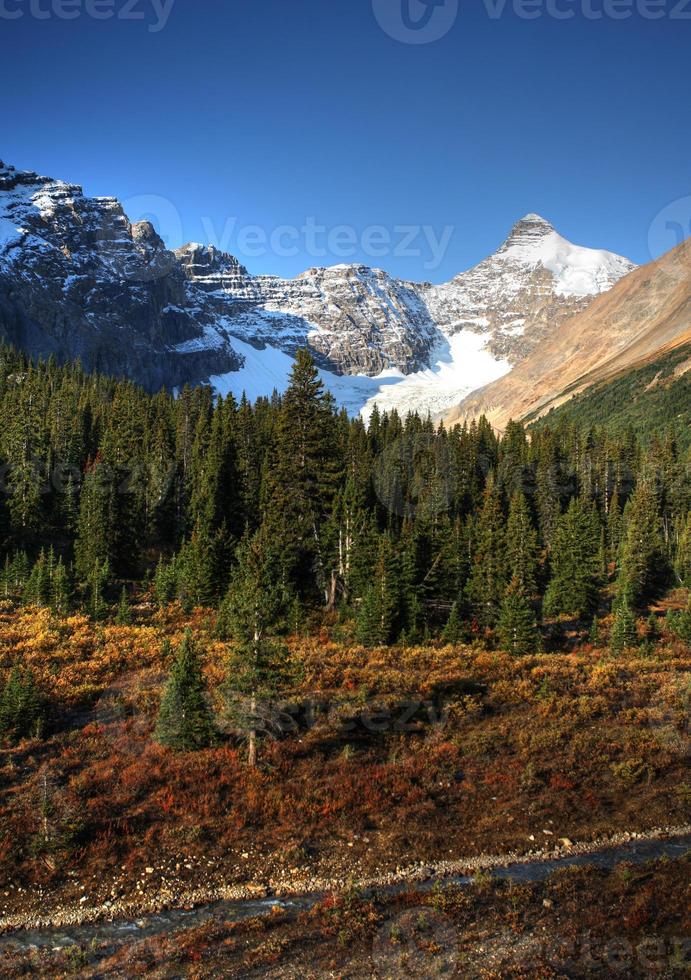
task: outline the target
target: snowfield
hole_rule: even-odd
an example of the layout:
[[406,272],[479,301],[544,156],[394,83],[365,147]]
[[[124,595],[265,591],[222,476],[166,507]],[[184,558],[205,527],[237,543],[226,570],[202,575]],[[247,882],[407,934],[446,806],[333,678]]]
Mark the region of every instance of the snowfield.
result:
[[[485,346],[490,336],[463,331],[449,338],[443,349],[436,351],[434,367],[406,376],[394,369],[372,378],[364,375],[340,376],[321,370],[320,377],[340,408],[345,408],[352,417],[359,414],[367,421],[376,403],[382,412],[396,410],[402,417],[411,412],[438,417],[471,392],[503,376],[512,368],[508,361],[495,359]],[[260,397],[270,397],[274,392],[283,393],[287,388],[293,361],[291,356],[276,348],[268,346],[261,350],[234,337],[231,343],[236,352],[244,358],[244,366],[238,371],[212,377],[208,380],[220,396],[231,394],[238,400],[245,394],[250,401]]]

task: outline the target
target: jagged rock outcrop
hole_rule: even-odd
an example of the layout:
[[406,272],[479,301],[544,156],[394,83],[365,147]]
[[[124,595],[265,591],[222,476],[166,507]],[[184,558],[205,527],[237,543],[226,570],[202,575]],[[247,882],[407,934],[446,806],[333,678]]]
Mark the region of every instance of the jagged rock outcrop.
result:
[[152,390],[202,381],[215,369],[234,370],[242,363],[230,344],[219,339],[210,347],[207,332],[213,318],[202,308],[189,304],[184,276],[175,255],[167,249],[148,221],[132,225],[115,198],[85,198],[80,187],[0,165],[0,337],[31,354],[57,357],[60,361],[80,358],[86,369],[130,377]]
[[[263,391],[285,383],[285,361],[300,346],[309,346],[340,399],[351,406],[382,399],[385,406],[440,413],[468,392],[519,363],[569,316],[635,267],[620,256],[570,245],[541,217],[531,214],[518,223],[497,253],[445,285],[413,284],[359,264],[309,270],[293,280],[251,275],[237,259],[210,246],[191,244],[170,252],[148,222],[131,224],[116,198],[86,198],[80,187],[0,165],[0,336],[31,354],[81,360],[87,368],[133,378],[150,389],[211,381],[222,390],[243,390],[249,371],[270,373]],[[366,381],[386,374],[382,389]],[[357,375],[350,391],[342,379]]]

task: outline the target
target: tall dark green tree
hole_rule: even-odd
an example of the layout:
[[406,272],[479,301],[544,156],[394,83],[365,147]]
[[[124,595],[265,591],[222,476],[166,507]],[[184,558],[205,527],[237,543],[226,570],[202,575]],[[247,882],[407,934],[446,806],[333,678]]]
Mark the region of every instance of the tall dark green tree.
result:
[[285,607],[285,596],[281,593],[264,533],[258,532],[251,536],[247,533],[238,548],[237,561],[219,617],[219,632],[235,641],[228,667],[227,691],[231,713],[247,736],[249,766],[255,766],[257,761],[257,742],[263,713],[265,718],[272,701],[288,682],[290,675],[287,648],[278,636],[278,626]]
[[539,646],[539,636],[535,616],[528,593],[518,576],[514,576],[505,593],[497,626],[497,631],[502,648],[507,652],[516,655],[523,655],[537,650]]
[[596,508],[590,503],[576,497],[560,519],[555,530],[550,557],[551,576],[544,600],[544,610],[547,615],[554,616],[563,614],[584,618],[590,615],[596,607],[600,582],[600,524]]
[[512,495],[506,534],[506,559],[510,576],[518,580],[524,592],[530,596],[535,595],[537,588],[538,556],[537,536],[525,496],[522,492],[518,491]]
[[484,493],[482,506],[477,521],[473,562],[467,586],[467,598],[478,621],[484,626],[495,626],[499,615],[507,582],[506,539],[505,524],[500,494],[495,482],[494,475],[490,474]]
[[41,734],[45,719],[44,707],[31,671],[16,666],[12,669],[0,695],[0,740],[15,743],[24,738],[37,737]]
[[385,534],[380,539],[378,555],[373,571],[370,585],[364,595],[358,615],[357,630],[357,638],[364,646],[373,647],[384,645],[392,641],[397,631],[397,614],[399,609],[400,591],[399,569],[395,549],[389,536]]
[[283,398],[277,422],[276,441],[270,476],[270,500],[266,514],[276,545],[276,550],[287,575],[302,594],[320,592],[325,602],[329,600],[329,563],[324,535],[325,523],[330,513],[339,477],[340,462],[337,450],[336,429],[332,397],[326,394],[313,359],[306,350],[298,350],[291,374],[289,386]]
[[651,480],[642,480],[637,486],[624,511],[625,533],[622,543],[621,552],[619,587],[633,606],[640,606],[652,598],[665,582],[668,570],[663,548],[658,495]]
[[215,726],[207,698],[200,657],[190,631],[187,631],[177,652],[162,698],[155,730],[155,739],[163,745],[178,751],[190,751],[204,749],[215,741]]
[[610,640],[610,648],[617,653],[636,645],[637,640],[636,621],[630,605],[627,594],[623,593],[619,597],[614,609],[614,620]]

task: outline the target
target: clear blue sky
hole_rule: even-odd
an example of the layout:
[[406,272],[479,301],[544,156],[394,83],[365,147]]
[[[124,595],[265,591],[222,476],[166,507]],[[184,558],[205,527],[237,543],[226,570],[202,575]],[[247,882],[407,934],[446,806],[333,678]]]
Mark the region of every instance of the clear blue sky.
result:
[[[0,0],[2,11],[22,11],[19,19],[0,18],[2,82],[0,158],[15,165],[81,183],[89,194],[113,194],[126,201],[154,194],[169,200],[180,222],[164,214],[167,237],[208,241],[210,226],[220,242],[227,219],[272,230],[281,225],[303,227],[307,217],[328,228],[349,224],[359,239],[367,225],[383,225],[400,247],[396,226],[425,225],[440,236],[448,225],[454,229],[442,262],[430,270],[431,250],[426,246],[415,256],[366,254],[313,256],[300,238],[296,255],[242,253],[233,234],[224,241],[253,270],[293,276],[309,266],[361,260],[414,280],[444,281],[494,250],[515,220],[530,210],[545,215],[572,241],[622,252],[640,263],[650,259],[649,227],[662,208],[691,194],[691,1],[684,20],[668,16],[679,0],[668,0],[664,19],[589,20],[582,11],[600,6],[603,0],[558,0],[558,8],[580,11],[574,19],[559,20],[545,13],[536,19],[518,17],[511,0],[496,20],[481,0],[462,0],[456,22],[441,40],[423,44],[402,44],[378,25],[371,0],[176,0],[165,27],[157,32],[152,0],[130,0],[146,20],[35,18],[29,2],[48,10],[59,0]],[[383,19],[397,31],[404,0],[391,0]],[[127,0],[110,0],[121,13]],[[681,203],[680,223],[691,220]],[[90,0],[63,0],[77,8]],[[424,12],[415,0],[410,15]]]

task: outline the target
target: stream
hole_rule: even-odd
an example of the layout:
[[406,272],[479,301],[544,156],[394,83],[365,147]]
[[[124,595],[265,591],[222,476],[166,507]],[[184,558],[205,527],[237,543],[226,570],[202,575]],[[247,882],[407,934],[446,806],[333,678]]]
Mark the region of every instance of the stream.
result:
[[[284,911],[297,913],[310,908],[323,898],[323,893],[281,899],[269,898],[245,900],[220,901],[187,910],[171,910],[163,913],[147,915],[132,921],[103,921],[60,928],[42,928],[34,930],[19,930],[0,936],[0,952],[7,950],[54,949],[72,946],[100,946],[99,955],[105,956],[125,942],[159,935],[179,929],[195,927],[210,922],[233,922],[268,914],[277,906]],[[664,839],[638,840],[605,848],[591,853],[540,860],[528,860],[490,869],[493,878],[520,883],[542,881],[557,870],[590,865],[609,870],[626,861],[636,864],[665,857],[679,859],[691,851],[691,834]],[[422,882],[405,882],[380,888],[366,889],[365,894],[395,895],[411,888],[423,893],[431,891],[437,884],[452,885],[467,885],[473,882],[475,875],[434,877]]]

